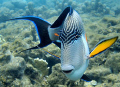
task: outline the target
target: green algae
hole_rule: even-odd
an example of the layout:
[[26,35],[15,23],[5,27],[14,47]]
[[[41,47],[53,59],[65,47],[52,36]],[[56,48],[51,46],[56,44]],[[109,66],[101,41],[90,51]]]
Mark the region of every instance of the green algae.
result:
[[[49,71],[49,67],[47,67],[48,63],[47,64],[46,60],[41,59],[38,58],[34,59],[34,65],[36,69],[37,67],[38,71],[39,69],[43,77],[48,75]],[[42,66],[41,67],[41,65],[42,65]]]
[[103,20],[103,22],[106,22],[111,25],[108,26],[112,25],[110,26],[114,26],[118,24],[119,22],[119,20],[113,17],[104,17]]

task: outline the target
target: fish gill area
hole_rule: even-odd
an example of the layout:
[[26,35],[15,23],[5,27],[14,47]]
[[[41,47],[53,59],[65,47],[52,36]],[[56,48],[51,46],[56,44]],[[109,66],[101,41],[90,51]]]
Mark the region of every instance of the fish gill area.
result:
[[120,36],[120,7],[118,1],[120,0],[91,0],[87,1],[81,0],[45,0],[34,0],[34,2],[31,0],[10,0],[12,1],[6,0],[5,2],[1,0],[0,7],[0,87],[120,87],[120,38],[118,38],[117,42],[108,49],[108,50],[101,54],[95,57],[90,59],[90,62],[85,74],[90,78],[94,80],[91,82],[87,82],[80,80],[76,81],[72,81],[67,78],[62,72],[60,65],[60,60],[51,55],[44,51],[46,50],[57,56],[61,57],[61,52],[60,50],[56,45],[52,44],[44,48],[33,50],[29,50],[21,52],[21,51],[37,45],[40,43],[39,38],[36,31],[35,26],[32,22],[25,20],[9,20],[9,19],[17,17],[26,16],[35,16],[40,17],[44,19],[52,24],[58,17],[60,14],[65,8],[65,7],[70,6],[77,11],[80,15],[82,19],[87,37],[88,42],[90,50],[101,40],[108,37],[115,36]]

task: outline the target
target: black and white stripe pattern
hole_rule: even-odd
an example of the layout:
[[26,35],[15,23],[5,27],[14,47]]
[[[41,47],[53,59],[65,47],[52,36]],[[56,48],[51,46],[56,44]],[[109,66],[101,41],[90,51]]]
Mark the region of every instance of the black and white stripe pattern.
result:
[[72,42],[74,42],[74,40],[75,40],[81,36],[81,34],[84,32],[83,29],[84,31],[83,26],[81,23],[81,20],[79,16],[76,11],[73,11],[73,14],[70,15],[68,14],[63,24],[63,27],[60,32],[60,37],[59,38],[63,44],[64,46],[64,44],[68,44]]

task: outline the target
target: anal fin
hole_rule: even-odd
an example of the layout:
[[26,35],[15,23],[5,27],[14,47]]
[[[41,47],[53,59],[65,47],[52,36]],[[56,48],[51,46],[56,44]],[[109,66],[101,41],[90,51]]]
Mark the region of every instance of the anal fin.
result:
[[38,49],[40,48],[38,44],[37,46],[32,47],[21,51],[19,53],[29,50]]
[[83,75],[81,78],[83,80],[87,82],[93,81],[91,79],[84,74]]

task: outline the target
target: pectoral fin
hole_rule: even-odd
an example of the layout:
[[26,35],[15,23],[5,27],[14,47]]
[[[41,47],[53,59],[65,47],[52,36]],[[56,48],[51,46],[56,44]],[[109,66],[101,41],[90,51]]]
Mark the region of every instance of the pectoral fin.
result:
[[100,53],[104,51],[108,48],[113,44],[115,43],[115,42],[118,38],[118,36],[114,37],[113,37],[105,39],[99,42],[90,53],[89,58],[90,56],[90,58],[95,56]]

